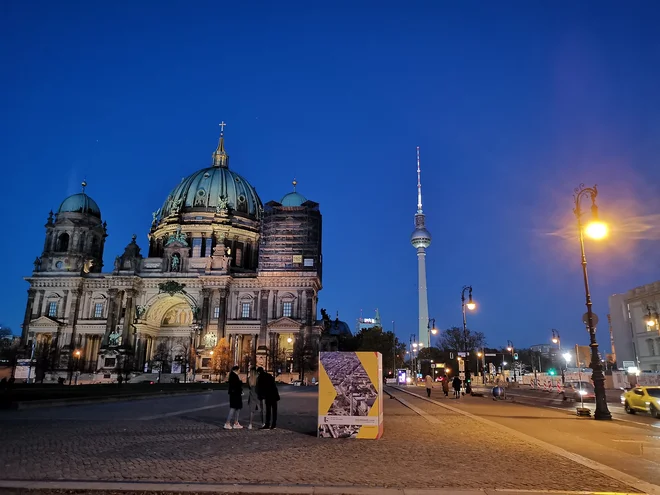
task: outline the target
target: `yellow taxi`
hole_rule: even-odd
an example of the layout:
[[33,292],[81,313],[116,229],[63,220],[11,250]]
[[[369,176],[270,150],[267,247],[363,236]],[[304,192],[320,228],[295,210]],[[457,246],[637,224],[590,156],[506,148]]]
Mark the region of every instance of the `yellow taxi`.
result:
[[660,419],[660,386],[638,386],[624,393],[621,397],[621,401],[624,406],[625,411],[630,414],[634,414],[637,412],[649,412],[655,417]]

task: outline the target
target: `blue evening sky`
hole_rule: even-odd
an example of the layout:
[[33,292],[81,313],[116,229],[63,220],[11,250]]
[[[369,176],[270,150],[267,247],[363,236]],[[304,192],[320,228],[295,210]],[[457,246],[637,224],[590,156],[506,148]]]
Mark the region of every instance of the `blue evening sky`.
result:
[[[32,262],[42,251],[47,215],[86,178],[90,195],[99,203],[110,233],[104,250],[107,269],[135,232],[145,254],[151,217],[180,179],[210,164],[221,120],[227,121],[226,142],[231,168],[248,178],[265,202],[288,193],[296,176],[301,194],[320,203],[324,221],[324,285],[319,304],[353,325],[361,310],[369,317],[378,307],[387,329],[395,319],[397,333],[406,341],[417,325],[417,264],[410,241],[416,204],[415,146],[421,146],[424,207],[433,241],[427,256],[429,311],[441,328],[461,324],[460,289],[471,283],[480,309],[468,319],[470,327],[484,332],[493,347],[512,340],[517,347],[549,341],[551,327],[559,330],[565,344],[588,341],[580,317],[586,309],[572,207],[572,189],[582,182],[599,185],[601,214],[618,228],[607,242],[587,245],[595,312],[605,321],[608,295],[660,279],[657,215],[660,198],[660,5],[656,2],[401,2],[33,1],[5,0],[0,7],[0,145],[4,236],[1,249],[0,321],[20,332]],[[607,325],[599,327],[600,342],[608,349]]]

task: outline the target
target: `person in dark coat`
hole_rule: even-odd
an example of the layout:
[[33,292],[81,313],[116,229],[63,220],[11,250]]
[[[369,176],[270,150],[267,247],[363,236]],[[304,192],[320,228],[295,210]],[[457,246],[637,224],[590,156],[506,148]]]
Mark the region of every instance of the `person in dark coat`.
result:
[[461,380],[458,376],[454,376],[452,383],[452,386],[454,390],[454,397],[458,399],[459,397],[460,399],[460,393],[462,381]]
[[242,407],[242,382],[239,376],[238,377],[239,366],[233,366],[228,378],[228,390],[230,406],[229,414],[223,429],[243,429],[239,422],[239,414]]
[[280,398],[275,379],[272,375],[264,371],[262,367],[258,368],[257,388],[259,399],[264,401],[265,405],[266,415],[265,423],[262,429],[276,429],[277,417],[277,403],[280,399]]

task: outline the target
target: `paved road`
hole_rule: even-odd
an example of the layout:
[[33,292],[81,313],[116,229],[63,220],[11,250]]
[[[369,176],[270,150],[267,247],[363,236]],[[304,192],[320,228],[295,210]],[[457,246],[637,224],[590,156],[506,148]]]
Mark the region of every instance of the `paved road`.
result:
[[[521,433],[547,446],[580,456],[587,462],[583,464],[605,472],[615,469],[621,474],[609,473],[622,480],[627,476],[632,476],[643,483],[635,486],[647,492],[660,493],[660,436],[655,425],[617,421],[598,421],[588,418],[579,418],[572,411],[537,407],[506,401],[496,401],[489,397],[463,397],[457,400],[444,397],[440,394],[431,394],[435,404],[428,402],[425,398],[425,390],[418,387],[406,387],[399,390],[406,393],[404,397],[413,397],[414,404],[422,406],[427,412],[438,414],[445,408],[468,414],[496,427],[502,427],[516,435]],[[572,471],[555,471],[556,476],[570,479]],[[575,480],[577,484],[581,478],[577,475]],[[525,463],[525,469],[533,467]],[[652,485],[651,490],[644,482]]]
[[[227,431],[222,428],[227,410],[227,394],[221,392],[94,405],[20,411],[0,411],[0,478],[19,480],[56,480],[153,481],[209,483],[254,483],[413,488],[504,489],[527,490],[574,490],[631,492],[630,486],[602,473],[539,446],[525,437],[515,438],[508,433],[478,421],[460,411],[449,410],[413,397],[419,404],[412,408],[392,399],[385,400],[385,436],[379,441],[316,439],[316,388],[282,387],[281,416],[276,431]],[[522,417],[532,409],[521,405],[505,404]],[[488,417],[493,411],[491,401],[480,400],[488,405],[480,414]],[[465,400],[460,407],[470,406]]]
[[[509,389],[507,392],[507,397],[512,399],[516,402],[531,405],[543,407],[549,407],[568,411],[574,414],[576,406],[581,406],[580,402],[575,402],[571,400],[564,401],[558,394],[535,391],[527,389]],[[608,404],[608,408],[615,419],[626,422],[636,423],[645,426],[652,426],[660,429],[660,420],[654,418],[648,414],[641,413],[633,415],[626,413],[621,405],[620,400],[616,401],[610,400]],[[583,403],[588,408],[593,412],[595,408],[594,400]],[[490,389],[484,389],[480,387],[475,387],[475,390],[486,394],[490,393]],[[620,398],[620,392],[610,392],[610,398],[617,394]]]

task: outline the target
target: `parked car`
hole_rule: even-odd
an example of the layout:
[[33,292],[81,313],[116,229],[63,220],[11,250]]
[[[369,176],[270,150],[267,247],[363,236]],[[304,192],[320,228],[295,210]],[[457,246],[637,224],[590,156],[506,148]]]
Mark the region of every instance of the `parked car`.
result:
[[563,401],[569,399],[576,401],[595,399],[595,390],[593,386],[590,382],[582,381],[571,381],[565,383],[563,392],[561,393]]
[[150,374],[145,373],[145,374],[138,375],[131,378],[126,382],[128,383],[148,383],[153,384],[157,381],[158,375]]
[[637,412],[649,412],[655,417],[660,419],[660,386],[639,386],[625,392],[621,398],[625,411],[630,414],[634,414]]

